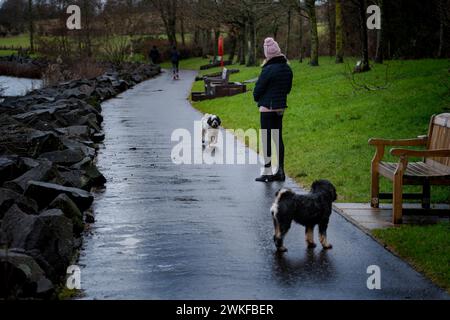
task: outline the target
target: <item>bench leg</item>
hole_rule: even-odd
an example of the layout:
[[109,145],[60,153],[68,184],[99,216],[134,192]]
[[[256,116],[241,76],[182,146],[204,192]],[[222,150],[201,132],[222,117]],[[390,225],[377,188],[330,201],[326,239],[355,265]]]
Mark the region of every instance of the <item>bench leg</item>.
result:
[[423,185],[422,205],[422,208],[425,209],[430,209],[431,205],[431,188],[430,184],[428,180],[426,180]]
[[403,175],[396,175],[394,176],[393,185],[393,223],[396,224],[401,224],[402,222],[402,213],[403,191]]
[[374,208],[379,208],[379,175],[378,171],[374,168],[372,166],[371,175],[371,207]]

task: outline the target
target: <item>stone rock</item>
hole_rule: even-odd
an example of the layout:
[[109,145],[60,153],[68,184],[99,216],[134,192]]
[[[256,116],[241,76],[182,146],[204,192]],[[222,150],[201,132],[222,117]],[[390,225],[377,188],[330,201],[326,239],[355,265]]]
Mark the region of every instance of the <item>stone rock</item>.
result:
[[62,211],[66,217],[72,221],[74,228],[74,234],[79,235],[83,232],[84,228],[83,220],[83,216],[81,212],[76,205],[66,194],[61,194],[53,200],[50,204],[48,208],[51,209],[58,209]]
[[5,181],[11,180],[14,179],[23,173],[23,167],[21,164],[20,158],[16,156],[1,156],[0,159],[0,184]]
[[25,158],[21,158],[23,164],[26,169],[26,170],[30,170],[40,165],[42,162],[36,160],[31,158],[29,158],[23,157]]
[[48,121],[52,121],[53,120],[53,116],[52,115],[54,111],[54,109],[44,108],[39,108],[41,109],[31,111],[13,116],[13,118],[23,123],[27,123],[37,119]]
[[36,167],[31,169],[19,177],[11,181],[4,183],[4,187],[14,190],[19,193],[23,193],[27,187],[29,181],[42,181],[47,182],[53,179],[57,176],[57,173],[52,164],[52,163],[46,160],[40,162],[40,164]]
[[43,212],[38,216],[28,215],[21,211],[17,206],[13,206],[5,215],[2,224],[2,229],[6,236],[8,247],[13,248],[23,249],[27,251],[34,251],[33,257],[41,257],[46,263],[40,263],[47,275],[52,279],[57,279],[58,275],[62,275],[72,259],[73,253],[73,225],[70,219],[66,218],[61,210],[57,209],[53,209]]
[[84,157],[94,158],[96,154],[96,150],[93,148],[86,145],[85,143],[79,142],[73,139],[66,138],[62,138],[61,140],[65,147],[69,149],[77,149],[81,151],[83,153]]
[[0,270],[8,277],[0,277],[0,296],[13,299],[22,298],[28,298],[32,297],[37,298],[46,299],[50,298],[54,291],[54,287],[51,281],[45,276],[44,272],[32,257],[25,254],[16,252],[13,250],[8,250],[0,249]]
[[84,158],[84,156],[83,152],[77,149],[64,149],[66,150],[42,153],[39,157],[38,159],[46,159],[56,164],[69,166],[76,163],[80,161]]
[[37,216],[25,214],[18,206],[14,204],[5,214],[3,218],[2,225],[2,230],[6,237],[7,246],[10,248],[17,248],[26,249],[30,247],[28,244],[30,235],[36,228],[35,224],[43,223],[37,220]]
[[84,211],[90,207],[94,199],[91,193],[81,189],[65,187],[56,184],[33,181],[28,183],[28,186],[25,192],[25,196],[31,197],[36,200],[40,208],[44,208],[60,194],[65,194],[76,204],[80,211]]
[[38,205],[34,200],[27,198],[21,194],[15,192],[9,189],[0,188],[0,219],[2,219],[4,215],[14,204],[18,206],[21,210],[29,214],[36,214],[38,210]]
[[57,131],[62,134],[69,137],[78,137],[89,138],[90,134],[90,130],[89,126],[70,126],[68,127],[62,128],[58,128]]
[[85,171],[81,170],[73,170],[62,167],[59,172],[61,178],[58,180],[58,184],[60,184],[66,187],[69,187],[81,189],[88,191],[90,190],[90,183],[89,178],[85,175]]
[[95,217],[93,213],[89,211],[88,211],[86,212],[85,213],[85,221],[86,223],[91,224],[95,223]]
[[70,168],[78,170],[84,170],[85,174],[88,178],[90,182],[90,186],[92,187],[96,187],[103,186],[107,181],[103,174],[101,173],[90,158],[85,158],[80,162],[76,164],[75,164]]
[[64,149],[60,139],[55,133],[51,132],[44,132],[36,130],[29,135],[28,140],[31,145],[32,152],[31,153],[34,158],[45,152],[50,152]]
[[[44,232],[45,237],[40,236],[36,237],[37,241],[33,247],[39,249],[42,255],[49,264],[55,269],[55,273],[62,275],[70,264],[74,253],[74,228],[72,222],[69,218],[65,217],[63,212],[58,209],[51,209],[41,213],[38,217],[38,220],[43,221],[46,227],[42,229]],[[52,279],[54,277],[49,275]]]

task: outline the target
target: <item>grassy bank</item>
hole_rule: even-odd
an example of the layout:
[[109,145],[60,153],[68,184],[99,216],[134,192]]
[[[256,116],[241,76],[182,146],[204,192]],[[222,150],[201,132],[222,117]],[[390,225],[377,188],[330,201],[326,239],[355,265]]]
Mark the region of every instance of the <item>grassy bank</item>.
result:
[[435,282],[450,292],[450,223],[441,223],[441,224],[426,226],[400,226],[402,227],[374,231],[374,235],[387,245],[390,249],[409,262]]
[[[449,60],[389,61],[382,65],[375,65],[371,72],[355,76],[356,85],[366,85],[375,90],[355,89],[348,77],[349,66],[355,64],[354,59],[343,65],[336,65],[333,58],[322,57],[320,67],[314,68],[296,61],[290,61],[295,75],[293,91],[289,97],[289,108],[285,116],[286,171],[302,185],[309,186],[313,180],[321,178],[330,179],[337,186],[340,202],[369,202],[370,163],[375,150],[367,145],[369,137],[406,138],[426,134],[429,120],[432,114],[450,111],[450,101],[444,97],[449,88],[443,84],[449,82],[448,76]],[[195,107],[204,112],[217,114],[222,118],[224,127],[232,129],[259,128],[259,115],[252,96],[253,84],[249,84],[250,92],[242,95],[194,103]],[[259,67],[248,68],[240,66],[231,66],[242,71],[230,77],[232,81],[243,81],[257,77],[260,71]],[[434,201],[449,202],[449,188],[433,187],[432,192]],[[209,61],[200,59],[191,59],[181,62],[181,68],[195,69]],[[382,190],[391,190],[391,183],[382,179]],[[202,82],[197,82],[192,90],[203,91]],[[202,70],[203,74],[220,70],[218,69]]]
[[20,47],[24,48],[28,48],[30,43],[29,40],[29,35],[27,34],[20,34],[22,35],[4,37],[0,37],[0,47],[9,47],[20,48]]

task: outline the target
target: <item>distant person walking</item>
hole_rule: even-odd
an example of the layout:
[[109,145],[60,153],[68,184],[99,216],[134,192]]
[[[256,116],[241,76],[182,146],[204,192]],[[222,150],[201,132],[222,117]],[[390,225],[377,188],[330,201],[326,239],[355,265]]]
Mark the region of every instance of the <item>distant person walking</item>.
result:
[[[261,176],[255,179],[260,182],[285,181],[284,162],[284,155],[285,151],[282,133],[283,121],[284,112],[287,107],[287,97],[292,88],[293,74],[286,57],[282,54],[278,43],[272,38],[266,38],[264,44],[264,52],[266,59],[263,65],[261,74],[256,84],[254,91],[254,100],[258,103],[262,133],[262,146],[264,157],[264,165]],[[278,169],[275,175],[272,171],[272,147],[271,142],[273,138],[277,149]]]
[[179,80],[179,68],[180,54],[176,47],[175,45],[171,50],[170,57],[172,63],[173,71],[173,79],[175,80]]
[[156,64],[155,65],[160,63],[161,59],[160,53],[156,46],[152,46],[154,47],[150,50],[149,55],[150,59],[152,64]]

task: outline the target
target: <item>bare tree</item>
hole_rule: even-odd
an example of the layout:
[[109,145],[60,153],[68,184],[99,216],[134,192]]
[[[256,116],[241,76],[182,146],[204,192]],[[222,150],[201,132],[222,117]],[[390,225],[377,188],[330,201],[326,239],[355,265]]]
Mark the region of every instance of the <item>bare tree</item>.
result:
[[28,11],[29,29],[29,33],[30,51],[33,52],[34,52],[34,19],[33,6],[33,2],[32,0],[28,0]]
[[370,70],[369,58],[368,41],[368,37],[366,21],[366,0],[357,0],[357,2],[359,13],[359,17],[361,41],[361,53],[362,59],[360,63],[355,70],[359,72],[365,72]]
[[343,63],[344,59],[344,42],[343,23],[342,4],[342,0],[335,0],[335,11],[336,19],[335,23],[336,51],[336,64]]
[[448,0],[438,0],[437,3],[437,9],[439,16],[439,42],[437,54],[437,57],[441,58],[443,55],[445,39],[445,30],[447,29],[448,23]]
[[376,48],[375,63],[377,63],[382,64],[384,59],[384,23],[383,25],[384,17],[384,12],[385,8],[384,4],[384,0],[377,0],[376,4],[380,7],[381,13],[381,24],[382,22],[381,28],[377,30],[377,43]]
[[150,2],[159,13],[163,22],[170,45],[173,46],[177,45],[176,30],[177,20],[177,16],[178,0],[149,0]]
[[305,0],[305,5],[308,15],[310,22],[310,30],[311,46],[311,50],[310,54],[311,56],[309,65],[314,66],[319,66],[319,43],[317,25],[316,8],[315,4],[315,0]]
[[329,35],[328,37],[329,45],[329,56],[331,57],[335,48],[335,23],[333,5],[332,0],[327,0],[326,3],[326,15],[328,27],[328,31]]

